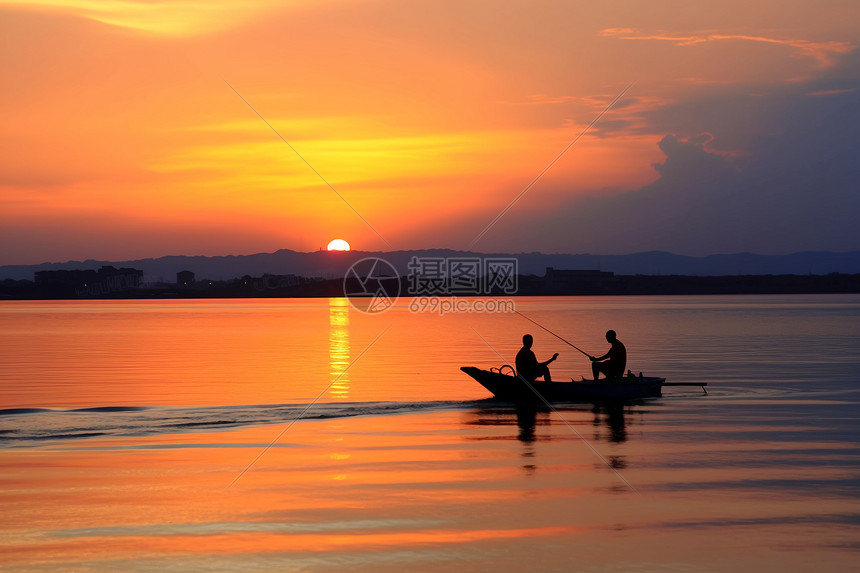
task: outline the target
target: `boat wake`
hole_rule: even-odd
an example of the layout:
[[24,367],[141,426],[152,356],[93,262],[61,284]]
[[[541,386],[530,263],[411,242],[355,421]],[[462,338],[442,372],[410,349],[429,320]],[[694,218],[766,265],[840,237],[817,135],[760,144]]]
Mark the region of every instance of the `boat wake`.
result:
[[393,415],[469,408],[478,405],[480,401],[433,401],[429,402],[373,402],[300,404],[254,405],[176,408],[172,407],[101,407],[69,409],[22,408],[0,410],[0,448],[28,447],[84,438],[101,438],[152,436],[204,431],[222,431],[257,425],[285,424],[298,420],[320,420],[361,416]]

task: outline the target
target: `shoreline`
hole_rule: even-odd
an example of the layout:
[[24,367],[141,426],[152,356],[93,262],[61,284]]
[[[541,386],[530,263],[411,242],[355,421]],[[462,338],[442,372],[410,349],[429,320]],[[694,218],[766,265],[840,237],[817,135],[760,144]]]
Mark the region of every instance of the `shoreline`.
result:
[[[511,293],[493,292],[481,295],[453,293],[410,294],[409,277],[401,277],[401,296],[425,296],[469,298],[482,298],[548,296],[727,295],[832,294],[860,294],[860,274],[831,273],[827,275],[744,275],[722,276],[662,275],[615,275],[600,281],[589,280],[571,281],[564,284],[548,283],[545,278],[532,275],[519,275],[516,291]],[[259,277],[244,277],[230,281],[202,281],[188,286],[165,283],[101,292],[97,289],[84,290],[71,284],[56,284],[42,285],[29,281],[0,281],[0,300],[92,300],[274,298],[337,298],[345,296],[344,279],[312,280],[299,284],[286,285],[282,282],[272,280],[270,274]]]

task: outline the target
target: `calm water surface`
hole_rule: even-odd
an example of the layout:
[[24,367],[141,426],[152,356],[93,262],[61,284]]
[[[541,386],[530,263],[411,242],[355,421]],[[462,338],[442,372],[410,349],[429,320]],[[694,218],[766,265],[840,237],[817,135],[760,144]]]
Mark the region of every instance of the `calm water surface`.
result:
[[587,375],[591,367],[580,353],[515,314],[412,314],[405,303],[379,316],[359,313],[343,300],[69,301],[0,303],[0,528],[0,562],[8,571],[401,571],[435,571],[451,567],[467,571],[856,571],[860,554],[860,296],[582,297],[515,299],[518,310],[592,354],[605,352],[604,331],[613,327],[629,350],[629,368],[683,382],[708,382],[708,396],[692,388],[666,388],[664,398],[617,408],[572,403],[551,411],[530,411],[488,401],[486,391],[458,370],[461,365],[496,366],[513,360],[523,333],[533,333],[539,360],[561,352],[552,372],[556,380]]

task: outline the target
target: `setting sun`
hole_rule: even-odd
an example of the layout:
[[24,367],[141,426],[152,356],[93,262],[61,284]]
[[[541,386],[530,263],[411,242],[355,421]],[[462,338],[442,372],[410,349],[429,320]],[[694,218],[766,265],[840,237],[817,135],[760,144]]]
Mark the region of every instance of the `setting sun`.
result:
[[350,251],[350,245],[345,240],[341,239],[334,239],[328,244],[327,249],[329,251]]

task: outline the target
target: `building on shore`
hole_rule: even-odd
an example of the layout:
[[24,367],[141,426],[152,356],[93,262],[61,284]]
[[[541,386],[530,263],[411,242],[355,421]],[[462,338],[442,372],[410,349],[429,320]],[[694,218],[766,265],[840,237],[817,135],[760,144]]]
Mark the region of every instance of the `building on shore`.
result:
[[196,283],[195,274],[193,271],[184,270],[177,273],[176,282],[178,286],[192,286]]
[[548,292],[559,292],[600,291],[618,281],[614,273],[596,270],[564,270],[547,267],[544,279],[544,285]]
[[59,293],[66,292],[71,292],[80,297],[90,297],[122,292],[139,288],[143,281],[143,270],[128,268],[116,268],[112,266],[103,266],[98,270],[56,270],[36,271],[35,276],[35,284],[37,288]]

